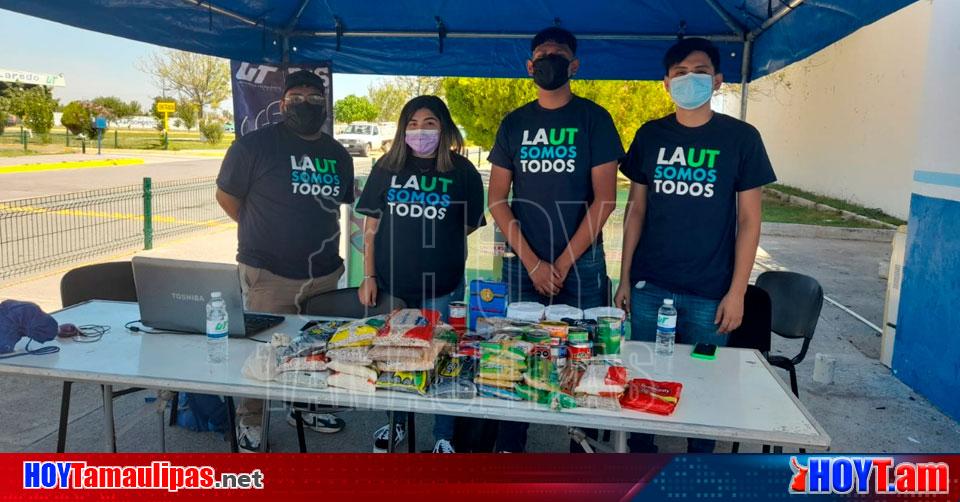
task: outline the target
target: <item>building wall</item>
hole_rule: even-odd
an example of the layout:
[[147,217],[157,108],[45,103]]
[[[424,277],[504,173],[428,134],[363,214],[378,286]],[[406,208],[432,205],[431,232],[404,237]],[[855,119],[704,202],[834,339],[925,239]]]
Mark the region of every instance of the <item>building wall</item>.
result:
[[[928,33],[933,4],[928,0],[922,0],[856,32],[808,58],[752,83],[749,90],[747,120],[760,130],[780,181],[785,184],[879,208],[892,215],[906,219],[910,201],[910,184],[916,161],[917,138],[914,132],[922,119],[918,112],[927,58]],[[724,107],[728,114],[738,117],[740,101],[738,94],[725,96]],[[738,91],[739,86],[731,86],[731,91]]]
[[960,139],[960,72],[954,63],[960,59],[960,1],[936,0],[933,4],[932,20],[929,33],[928,65],[922,79],[919,108],[923,120],[915,132],[917,148],[912,164],[914,168],[908,234],[905,252],[904,272],[893,357],[893,370],[900,379],[928,398],[949,415],[960,421],[960,282]]

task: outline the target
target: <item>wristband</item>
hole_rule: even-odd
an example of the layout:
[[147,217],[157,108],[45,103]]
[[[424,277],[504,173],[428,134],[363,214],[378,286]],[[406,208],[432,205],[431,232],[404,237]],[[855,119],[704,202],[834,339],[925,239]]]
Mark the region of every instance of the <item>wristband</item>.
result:
[[531,275],[536,272],[537,268],[538,269],[542,262],[542,259],[538,259],[538,262],[529,273]]

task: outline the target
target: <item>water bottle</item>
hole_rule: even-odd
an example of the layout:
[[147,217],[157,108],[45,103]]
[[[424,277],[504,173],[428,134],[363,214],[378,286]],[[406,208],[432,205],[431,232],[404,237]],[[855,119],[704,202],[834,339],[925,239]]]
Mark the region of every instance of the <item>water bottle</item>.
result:
[[227,359],[229,324],[228,315],[225,303],[220,292],[212,292],[206,306],[207,361],[213,363],[220,363]]
[[656,340],[655,351],[657,355],[666,356],[671,356],[674,352],[677,318],[677,311],[673,305],[673,300],[668,298],[658,310]]

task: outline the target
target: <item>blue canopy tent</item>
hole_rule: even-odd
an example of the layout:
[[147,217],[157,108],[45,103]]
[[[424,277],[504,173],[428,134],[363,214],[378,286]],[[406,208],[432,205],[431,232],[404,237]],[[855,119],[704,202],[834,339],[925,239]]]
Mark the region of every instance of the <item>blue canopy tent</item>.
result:
[[[661,79],[661,54],[680,36],[703,36],[718,44],[724,57],[721,69],[727,82],[749,82],[806,57],[854,31],[916,1],[912,0],[611,0],[596,2],[569,0],[490,0],[481,3],[441,0],[358,1],[337,0],[0,0],[1,8],[107,34],[188,51],[244,61],[280,64],[313,61],[331,61],[336,72],[393,75],[508,77],[525,77],[524,61],[529,57],[529,42],[536,30],[557,24],[575,33],[581,41],[582,69],[578,76],[585,79]],[[742,100],[742,116],[748,100]]]

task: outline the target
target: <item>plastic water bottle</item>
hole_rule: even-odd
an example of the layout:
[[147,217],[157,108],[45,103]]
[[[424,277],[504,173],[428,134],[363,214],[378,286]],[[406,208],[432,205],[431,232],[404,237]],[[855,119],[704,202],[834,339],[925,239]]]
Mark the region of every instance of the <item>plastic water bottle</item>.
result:
[[673,305],[673,300],[668,298],[658,310],[656,340],[655,351],[657,355],[667,356],[671,356],[674,352],[677,318],[677,311]]
[[219,363],[227,360],[229,323],[228,315],[225,303],[220,292],[212,292],[206,306],[207,361],[213,363]]

